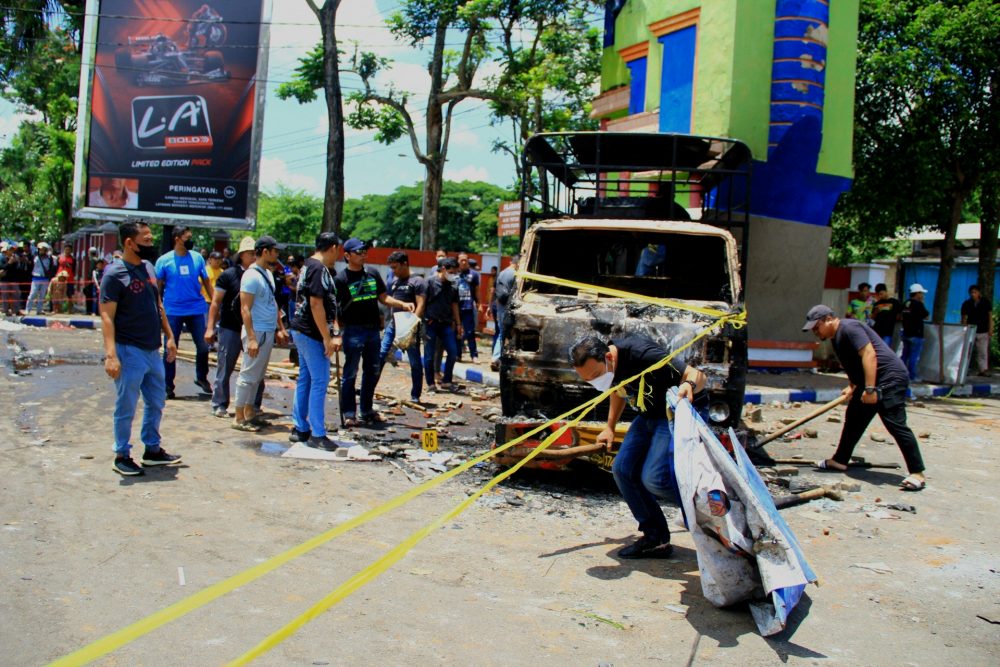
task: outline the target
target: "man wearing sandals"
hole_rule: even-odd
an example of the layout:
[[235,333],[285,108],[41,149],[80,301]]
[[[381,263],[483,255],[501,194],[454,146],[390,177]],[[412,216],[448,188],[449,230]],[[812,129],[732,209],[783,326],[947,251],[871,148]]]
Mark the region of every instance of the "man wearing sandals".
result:
[[917,440],[906,422],[905,402],[909,379],[906,367],[877,334],[861,321],[837,318],[832,310],[823,304],[809,309],[802,331],[812,331],[820,340],[831,340],[837,356],[849,379],[849,384],[842,392],[849,400],[840,441],[836,452],[832,458],[818,461],[816,465],[821,469],[846,471],[856,444],[875,415],[879,415],[886,428],[895,440],[903,455],[909,475],[901,484],[902,490],[919,491],[925,487],[924,466]]
[[266,235],[258,239],[254,247],[256,259],[254,264],[243,273],[240,285],[240,297],[242,322],[243,362],[236,384],[234,429],[252,432],[260,431],[254,403],[258,387],[263,380],[274,344],[285,344],[288,339],[275,298],[275,281],[270,267],[278,260],[278,247],[274,238]]

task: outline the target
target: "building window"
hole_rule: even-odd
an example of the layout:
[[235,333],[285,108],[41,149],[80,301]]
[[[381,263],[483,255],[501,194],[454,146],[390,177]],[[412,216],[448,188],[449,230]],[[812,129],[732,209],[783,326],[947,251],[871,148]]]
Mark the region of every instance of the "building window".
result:
[[688,133],[692,131],[692,123],[698,22],[699,12],[697,9],[653,24],[649,28],[657,38],[662,47],[662,63],[659,131],[664,132]]
[[643,112],[645,108],[645,94],[646,82],[647,60],[646,56],[627,63],[630,74],[630,90],[629,107],[628,112],[630,115]]

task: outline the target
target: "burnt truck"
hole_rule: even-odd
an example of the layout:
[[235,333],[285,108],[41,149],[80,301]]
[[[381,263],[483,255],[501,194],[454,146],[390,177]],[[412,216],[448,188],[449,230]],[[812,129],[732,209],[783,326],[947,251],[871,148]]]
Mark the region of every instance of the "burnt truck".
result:
[[[567,356],[570,346],[591,331],[608,338],[633,333],[648,335],[669,350],[680,348],[717,318],[706,312],[742,313],[748,235],[751,152],[745,144],[731,139],[660,133],[577,132],[536,134],[525,143],[523,163],[521,271],[539,276],[535,279],[519,275],[502,324],[503,337],[499,373],[503,417],[496,427],[496,443],[504,443],[598,395],[595,389],[578,378]],[[711,426],[724,437],[730,426],[739,429],[745,387],[747,363],[747,328],[724,325],[679,354],[682,360],[703,370],[708,377],[707,400]],[[594,443],[606,423],[609,401],[603,401],[576,427],[569,430],[528,465],[557,470],[582,459],[608,470],[635,411],[627,405],[610,451]],[[525,456],[561,424],[557,424],[499,455],[499,463],[510,465]],[[670,306],[603,294],[594,287],[669,300]]]

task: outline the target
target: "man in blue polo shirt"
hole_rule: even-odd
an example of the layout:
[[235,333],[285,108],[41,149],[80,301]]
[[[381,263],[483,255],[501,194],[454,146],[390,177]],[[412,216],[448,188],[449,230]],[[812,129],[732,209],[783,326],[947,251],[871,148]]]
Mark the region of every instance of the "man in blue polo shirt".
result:
[[[204,339],[206,324],[206,303],[202,294],[203,287],[209,294],[214,290],[209,281],[204,258],[198,253],[191,252],[193,248],[192,232],[189,227],[178,226],[173,229],[174,250],[159,257],[155,266],[156,277],[170,327],[178,343],[182,327],[186,327],[196,346],[196,384],[204,393],[212,393],[212,388],[208,380],[208,346]],[[176,363],[164,354],[165,376],[168,400],[174,398],[174,381],[176,373]]]

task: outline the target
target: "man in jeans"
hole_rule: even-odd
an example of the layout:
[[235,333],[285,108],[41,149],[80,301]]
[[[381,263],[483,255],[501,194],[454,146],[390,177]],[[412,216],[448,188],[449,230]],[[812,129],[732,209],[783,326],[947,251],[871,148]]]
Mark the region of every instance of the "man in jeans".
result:
[[515,289],[516,273],[521,255],[516,254],[511,257],[510,265],[500,272],[495,282],[494,295],[496,306],[496,315],[495,324],[497,328],[492,354],[491,370],[498,371],[502,348],[504,334],[503,325],[510,297]]
[[34,302],[36,308],[36,315],[42,314],[51,279],[55,275],[57,263],[55,258],[50,255],[50,246],[44,242],[40,242],[37,246],[38,253],[34,259],[31,275],[31,288],[25,308],[25,312],[30,312]]
[[278,261],[278,249],[276,240],[266,235],[259,238],[255,245],[256,263],[244,273],[241,280],[240,295],[243,326],[243,362],[236,386],[234,430],[257,432],[261,427],[254,422],[256,411],[252,402],[263,379],[274,343],[283,344],[287,342],[287,334],[281,321],[275,295],[276,288],[271,266]]
[[902,358],[908,372],[909,380],[913,382],[920,382],[918,367],[924,340],[924,322],[930,314],[923,303],[927,291],[920,283],[915,283],[910,286],[910,297],[903,306],[901,313],[902,328],[901,333],[903,348]]
[[297,303],[291,325],[292,335],[299,357],[299,373],[292,407],[293,430],[289,437],[290,442],[302,442],[311,447],[328,450],[337,449],[336,443],[327,437],[325,421],[325,405],[330,376],[330,356],[339,352],[342,342],[340,333],[331,329],[337,318],[337,300],[335,283],[330,271],[338,257],[340,240],[333,232],[325,232],[318,235],[315,242],[315,253],[304,261],[297,286]]
[[455,285],[458,279],[458,262],[453,258],[445,258],[438,261],[438,272],[427,279],[425,309],[425,331],[424,368],[428,391],[434,393],[438,391],[435,379],[434,353],[439,340],[444,348],[447,355],[442,381],[444,389],[451,391],[455,389],[452,383],[453,371],[457,356],[457,345],[456,332],[460,338],[462,329],[458,301],[458,291]]
[[[206,344],[210,344],[218,335],[217,356],[217,369],[211,404],[213,414],[220,418],[227,418],[230,401],[230,380],[242,350],[241,330],[243,326],[240,297],[240,286],[244,271],[252,266],[255,260],[255,243],[252,237],[246,237],[241,240],[237,256],[238,263],[234,266],[224,270],[216,281],[212,303],[210,307],[205,337]],[[255,411],[259,412],[261,406],[265,383],[259,383],[254,404]]]
[[[667,413],[666,395],[669,388],[677,387],[680,398],[694,402],[696,394],[704,390],[706,381],[705,373],[676,359],[660,368],[645,374],[642,382],[637,379],[611,394],[607,425],[595,440],[609,447],[614,442],[616,426],[628,402],[638,413],[631,423],[615,458],[612,470],[617,486],[638,524],[642,537],[618,551],[619,558],[669,558],[672,553],[669,528],[658,499],[669,499],[677,496],[673,470],[673,445],[672,426]],[[592,333],[583,338],[570,349],[570,361],[579,377],[601,393],[642,372],[670,354],[655,341],[642,335],[623,335],[606,342]]]
[[[415,314],[418,318],[422,317],[425,303],[426,287],[423,279],[411,273],[407,254],[402,251],[395,251],[387,259],[392,275],[387,287],[388,294],[399,301],[415,305]],[[411,343],[406,349],[411,376],[411,388],[410,397],[412,401],[419,402],[423,383],[423,368],[420,351],[419,332],[415,332]],[[379,358],[379,369],[383,368],[387,357],[391,353],[396,332],[394,317],[389,317],[382,340]],[[401,310],[393,309],[393,313]]]
[[471,363],[478,364],[478,352],[476,342],[476,317],[478,306],[480,279],[479,273],[471,267],[468,255],[463,252],[458,255],[459,278],[457,283],[462,334],[458,337],[458,348],[460,357],[464,346],[468,345]]
[[[337,273],[334,279],[338,298],[339,321],[345,356],[340,393],[340,407],[345,426],[352,427],[361,423],[374,424],[384,421],[373,408],[374,395],[379,373],[380,321],[379,303],[411,312],[415,311],[415,303],[405,303],[387,295],[384,281],[376,270],[365,266],[368,246],[357,238],[350,238],[344,245],[346,267]],[[355,388],[359,365],[363,365],[359,416]]]
[[180,462],[181,456],[168,454],[162,447],[159,429],[166,393],[164,367],[159,354],[161,331],[165,342],[165,358],[174,361],[176,346],[159,294],[152,260],[156,258],[152,232],[145,223],[125,222],[120,227],[120,237],[124,252],[121,260],[108,265],[103,277],[100,290],[102,330],[105,350],[105,372],[115,381],[116,397],[114,416],[114,471],[126,476],[137,476],[145,473],[130,457],[130,435],[139,395],[143,397],[144,407],[141,436],[145,449],[142,459],[143,467],[165,465]]
[[[196,385],[205,393],[212,393],[212,388],[208,381],[208,346],[204,339],[206,327],[206,303],[201,292],[203,288],[210,293],[214,288],[209,282],[204,258],[198,253],[193,252],[192,232],[188,227],[178,226],[173,229],[174,250],[159,257],[155,264],[156,276],[171,329],[178,340],[183,327],[187,328],[196,346]],[[164,357],[165,375],[168,399],[174,398],[176,363]]]
[[[841,393],[849,399],[839,445],[833,457],[818,461],[815,466],[820,469],[846,471],[857,443],[874,416],[878,413],[883,424],[895,440],[903,455],[909,474],[900,485],[903,490],[918,491],[925,487],[924,466],[917,440],[907,424],[905,405],[908,383],[907,370],[901,361],[872,329],[858,320],[837,318],[829,307],[817,304],[808,313],[802,331],[811,331],[821,340],[831,340],[836,354],[850,382]],[[910,287],[913,294],[920,285],[916,284]]]

